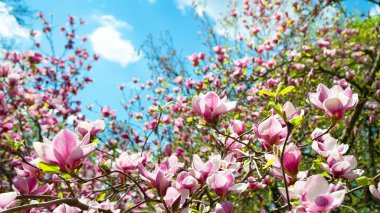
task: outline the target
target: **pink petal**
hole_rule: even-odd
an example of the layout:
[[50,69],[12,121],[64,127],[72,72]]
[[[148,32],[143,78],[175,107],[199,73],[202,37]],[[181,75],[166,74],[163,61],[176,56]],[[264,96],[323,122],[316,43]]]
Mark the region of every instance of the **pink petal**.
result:
[[314,175],[310,177],[306,180],[304,191],[305,192],[307,201],[312,202],[320,195],[327,194],[329,191],[329,185],[328,183],[323,176],[319,175]]
[[341,101],[338,97],[333,97],[326,99],[323,103],[326,112],[329,117],[333,117],[338,120],[340,120],[343,116],[345,111],[344,110],[344,106]]
[[209,92],[205,94],[204,99],[207,106],[211,108],[211,112],[212,111],[219,105],[220,100],[219,96],[215,93],[213,92]]
[[0,208],[4,208],[5,207],[15,200],[17,196],[17,193],[15,192],[8,192],[6,193],[0,193]]
[[38,142],[34,142],[33,145],[33,147],[35,151],[39,158],[40,158],[45,162],[53,164],[58,164],[58,160],[55,157],[51,144],[49,144]]
[[78,147],[79,143],[77,135],[73,132],[70,131],[66,129],[63,129],[55,136],[52,142],[52,146],[55,152],[60,154],[59,158],[60,157],[62,156],[65,159],[67,159],[72,151],[76,149]]

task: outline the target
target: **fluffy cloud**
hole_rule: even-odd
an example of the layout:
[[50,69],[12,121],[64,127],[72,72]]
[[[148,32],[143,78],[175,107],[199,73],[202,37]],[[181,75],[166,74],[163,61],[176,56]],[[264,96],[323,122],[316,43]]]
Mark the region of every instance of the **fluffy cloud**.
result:
[[177,6],[185,15],[187,7],[194,9],[198,16],[202,16],[206,15],[212,19],[216,24],[214,27],[215,32],[221,35],[225,35],[231,37],[236,37],[236,32],[240,30],[245,30],[241,24],[238,25],[238,30],[233,27],[226,27],[223,25],[224,23],[222,20],[225,16],[229,14],[230,10],[230,4],[236,4],[236,0],[174,0]]
[[17,37],[21,38],[26,39],[29,37],[29,30],[19,25],[16,19],[13,15],[11,15],[12,8],[7,6],[4,2],[0,2],[0,36],[4,38],[8,38],[8,39]]
[[101,26],[98,28],[89,36],[94,52],[98,53],[104,59],[118,63],[124,67],[131,63],[137,62],[141,57],[135,50],[134,46],[130,40],[123,39],[121,34],[118,30],[121,28],[126,28],[130,30],[133,28],[125,22],[118,20],[112,15],[103,15],[95,18]]
[[378,5],[376,5],[372,7],[370,11],[371,12],[369,12],[371,17],[378,17],[376,16],[380,15],[380,6]]

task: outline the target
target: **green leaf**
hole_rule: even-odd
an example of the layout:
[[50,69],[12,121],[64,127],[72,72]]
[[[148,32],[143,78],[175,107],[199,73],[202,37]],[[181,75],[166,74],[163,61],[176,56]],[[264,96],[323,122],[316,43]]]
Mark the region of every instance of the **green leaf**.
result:
[[58,165],[49,164],[44,162],[40,162],[39,161],[38,166],[43,172],[48,173],[59,173],[60,171],[60,169]]
[[162,105],[162,110],[166,109],[168,106],[172,105],[173,101],[171,101],[167,103],[163,106]]
[[105,199],[106,195],[106,193],[102,193],[102,195],[101,193],[97,199],[97,201],[101,201]]
[[280,85],[277,86],[276,93],[276,97],[278,93],[279,95],[279,93],[283,87],[284,83],[282,82],[278,84]]
[[66,179],[65,180],[73,178],[72,177],[70,174],[66,173],[62,175],[62,178]]
[[289,122],[295,127],[299,126],[303,119],[303,116],[300,116],[292,118]]
[[266,164],[263,169],[265,170],[266,169],[270,167],[272,165],[270,164],[274,164],[272,163],[277,159],[273,158],[269,160]]
[[280,95],[284,95],[290,92],[296,88],[293,86],[289,86],[285,88],[281,90],[282,91],[278,94]]
[[63,198],[63,193],[61,192],[57,195],[59,198]]
[[357,183],[361,186],[367,186],[371,184],[372,183],[372,179],[365,176],[360,177],[355,179]]
[[271,97],[275,97],[277,95],[274,93],[269,91],[263,90],[259,90],[258,94],[260,95],[258,96],[262,96],[263,94],[267,95]]
[[273,108],[279,115],[280,116],[282,117],[284,113],[283,114],[282,106],[278,104],[277,105],[273,102],[269,102],[269,106]]

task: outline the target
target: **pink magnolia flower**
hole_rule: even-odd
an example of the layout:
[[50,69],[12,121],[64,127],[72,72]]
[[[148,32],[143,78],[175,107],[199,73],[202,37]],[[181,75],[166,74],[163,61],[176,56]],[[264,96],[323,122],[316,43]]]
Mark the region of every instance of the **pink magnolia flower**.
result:
[[[18,168],[15,168],[15,171],[18,176],[26,177],[33,176],[37,176],[39,172],[39,169],[37,168],[38,159],[34,159],[28,156],[24,158],[29,162],[29,164],[22,162],[21,167],[22,165],[22,169]],[[30,165],[34,165],[35,167],[34,167]]]
[[331,192],[329,184],[321,175],[313,175],[307,179],[303,187],[302,193],[301,202],[307,212],[326,212],[334,209],[340,206],[343,201],[345,196],[346,190],[339,190]]
[[98,133],[104,130],[105,126],[105,124],[103,120],[97,120],[92,122],[90,121],[84,121],[79,124],[76,128],[76,130],[83,138],[89,131],[91,136],[95,136]]
[[210,173],[212,173],[218,171],[220,167],[220,162],[216,161],[212,162],[214,161],[203,162],[201,158],[196,154],[194,154],[193,157],[192,169],[191,167],[189,170],[194,178],[195,177],[201,184],[204,184],[206,180]]
[[[322,142],[322,143],[329,138],[333,136],[330,135],[330,133],[324,134],[327,130],[328,129],[324,129],[316,128],[311,134],[311,138],[314,139],[316,140],[314,141]],[[325,135],[322,135],[323,134]],[[321,135],[323,136],[320,136]]]
[[341,86],[336,85],[329,89],[324,84],[319,84],[317,88],[317,93],[311,93],[309,97],[311,104],[316,108],[325,112],[326,116],[339,120],[343,117],[346,111],[353,109],[357,105],[358,101],[358,94],[352,94],[352,91],[350,87],[347,87],[344,91]]
[[[377,188],[373,185],[370,185],[369,188],[370,191],[373,196],[380,202],[380,181],[378,184],[378,188],[376,189]],[[0,206],[1,208],[1,204]]]
[[242,183],[234,184],[234,176],[231,171],[225,170],[223,171],[214,172],[211,176],[209,176],[206,181],[208,186],[208,187],[212,189],[217,195],[223,197],[225,196],[229,193],[227,192],[240,193],[247,189],[247,185],[246,183]]
[[0,210],[4,209],[11,205],[16,198],[17,196],[17,192],[9,192],[5,193],[0,193]]
[[147,155],[145,152],[141,155],[140,153],[136,153],[130,154],[128,151],[121,153],[117,159],[115,161],[115,166],[118,170],[129,173],[133,173],[137,172],[137,168],[139,163],[144,164],[147,160]]
[[210,213],[233,213],[233,207],[232,203],[228,202],[225,202],[221,204],[217,203],[215,207]]
[[205,93],[207,94],[200,93],[199,96],[194,96],[192,100],[192,107],[195,112],[199,115],[203,117],[207,122],[212,123],[210,122],[215,122],[219,115],[225,114],[226,113],[232,110],[236,107],[236,101],[230,102],[228,102],[226,97],[225,97],[221,99],[219,97],[216,93],[212,92]]
[[334,152],[337,152],[341,154],[341,155],[345,154],[348,150],[349,146],[346,144],[338,144],[336,139],[330,136],[325,139],[324,142],[313,141],[312,145],[312,149],[317,153],[324,157],[324,158],[328,158],[329,156],[333,155]]
[[173,187],[169,187],[166,194],[163,198],[168,208],[172,210],[173,212],[177,212],[181,205],[185,203],[186,199],[189,195],[189,191],[187,190],[177,190],[177,189]]
[[97,148],[95,143],[89,143],[90,137],[88,133],[80,143],[77,135],[69,130],[63,129],[54,137],[52,141],[44,137],[44,143],[38,142],[34,142],[33,145],[35,151],[39,158],[46,163],[58,165],[62,171],[70,171],[77,168],[81,166],[81,160]]
[[335,151],[332,156],[328,157],[327,161],[327,165],[326,163],[322,163],[323,168],[328,172],[334,176],[335,178],[339,178],[354,179],[360,177],[361,175],[364,171],[360,169],[355,169],[357,166],[357,161],[355,157],[356,156],[351,155],[343,156],[339,153]]
[[81,209],[80,209],[76,207],[72,207],[66,204],[62,204],[60,205],[56,208],[54,209],[52,213],[77,213],[82,212]]
[[232,122],[231,120],[230,128],[232,131],[233,132],[237,134],[238,135],[242,135],[245,131],[245,125],[246,127],[245,123],[239,120],[233,120]]
[[165,196],[166,194],[167,189],[171,186],[173,175],[172,173],[162,171],[159,167],[156,167],[155,171],[151,173],[152,172],[147,171],[147,170],[143,165],[139,163],[138,166],[139,173],[144,177],[145,177],[150,184],[152,186],[156,188],[159,196]]
[[39,187],[38,180],[36,177],[24,177],[16,176],[13,181],[13,187],[12,185],[13,190],[19,193],[20,194],[44,194],[50,190],[50,186],[48,184],[42,185],[44,186]]
[[304,114],[304,110],[300,109],[296,109],[292,103],[288,101],[282,106],[283,111],[284,110],[286,117],[287,121],[289,121],[294,118],[296,117],[303,116]]
[[262,145],[265,149],[269,149],[272,145],[282,143],[285,138],[287,133],[287,129],[281,125],[280,121],[274,117],[272,116],[264,121],[258,125],[254,125],[254,131],[256,136],[260,141]]
[[174,182],[175,189],[176,187],[178,190],[185,189],[189,190],[190,192],[194,192],[199,186],[198,181],[188,172],[183,171],[178,174],[175,184]]
[[291,143],[285,147],[284,157],[284,161],[283,163],[285,171],[292,176],[293,176],[297,175],[299,171],[299,167],[301,160],[302,154],[299,148],[293,143]]

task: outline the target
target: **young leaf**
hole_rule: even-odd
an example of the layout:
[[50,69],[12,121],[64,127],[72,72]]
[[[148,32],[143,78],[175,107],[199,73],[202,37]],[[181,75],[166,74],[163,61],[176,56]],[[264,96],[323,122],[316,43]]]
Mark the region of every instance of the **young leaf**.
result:
[[299,126],[303,119],[303,116],[300,116],[292,118],[289,122],[295,127]]
[[277,159],[273,158],[269,160],[266,164],[263,169],[265,170],[266,169],[270,167],[272,163]]
[[360,177],[355,179],[357,183],[361,186],[367,186],[371,184],[372,183],[372,179],[365,176]]
[[293,86],[289,86],[281,90],[279,94],[282,95],[284,95],[290,92],[294,89],[296,88]]
[[58,165],[54,165],[43,162],[40,162],[39,161],[38,166],[43,172],[48,173],[59,173],[60,171],[60,169]]

